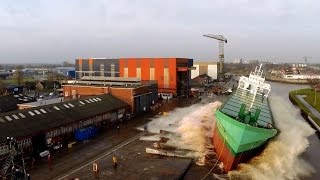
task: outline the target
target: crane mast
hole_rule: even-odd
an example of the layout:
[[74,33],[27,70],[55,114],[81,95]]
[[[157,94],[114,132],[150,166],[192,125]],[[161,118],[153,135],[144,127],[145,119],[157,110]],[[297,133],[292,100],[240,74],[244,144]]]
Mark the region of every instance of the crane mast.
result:
[[305,63],[308,63],[308,59],[309,59],[313,58],[311,57],[303,56],[305,57],[301,57],[304,59]]
[[224,70],[223,65],[224,67],[224,43],[227,43],[227,39],[222,35],[220,35],[206,34],[202,36],[218,40],[219,46],[219,75],[220,77],[223,76]]

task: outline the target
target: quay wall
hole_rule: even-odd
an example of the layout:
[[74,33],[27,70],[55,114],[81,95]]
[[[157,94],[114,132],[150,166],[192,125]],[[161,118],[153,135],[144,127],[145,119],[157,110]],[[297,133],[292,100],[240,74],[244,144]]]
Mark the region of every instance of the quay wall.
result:
[[307,80],[303,79],[286,79],[280,78],[266,77],[266,79],[267,81],[278,82],[292,84],[309,84]]
[[289,94],[289,99],[292,103],[300,108],[300,113],[303,118],[315,129],[317,130],[317,134],[320,135],[320,128],[317,122],[319,123],[320,121],[320,119],[313,115],[299,100],[291,91]]

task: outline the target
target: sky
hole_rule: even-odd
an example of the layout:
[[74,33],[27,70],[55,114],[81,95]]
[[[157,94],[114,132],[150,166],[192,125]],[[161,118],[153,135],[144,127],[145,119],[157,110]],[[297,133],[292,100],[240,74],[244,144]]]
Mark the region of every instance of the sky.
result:
[[24,1],[0,0],[0,64],[7,63],[56,63],[65,61],[72,62],[77,58],[105,57],[109,58],[132,57],[185,57],[205,61],[218,60],[218,40],[203,37],[204,34],[213,34],[222,35],[229,41],[225,46],[225,59],[230,62],[236,59],[250,60],[254,59],[277,62],[304,62],[303,57],[308,56],[308,61],[312,63],[320,62],[320,25],[319,21],[320,13],[320,1],[312,0],[164,0],[33,0]]

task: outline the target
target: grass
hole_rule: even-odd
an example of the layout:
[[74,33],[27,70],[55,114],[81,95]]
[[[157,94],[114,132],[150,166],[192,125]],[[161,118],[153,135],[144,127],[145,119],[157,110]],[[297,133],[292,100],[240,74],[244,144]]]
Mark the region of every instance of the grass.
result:
[[304,99],[313,107],[319,112],[320,112],[320,92],[316,92],[309,88],[310,89],[301,89],[293,91],[290,92],[289,95],[292,100],[296,103],[305,114],[310,114],[309,116],[311,117],[318,126],[320,126],[320,119],[313,115],[309,110],[309,109],[304,106],[298,99],[295,95],[305,95]]
[[[17,79],[13,78],[9,78],[11,79],[2,80],[3,82],[9,85],[17,85],[18,84]],[[36,81],[31,77],[25,77],[27,78],[23,78],[21,82],[21,83],[23,86],[26,81],[27,81],[31,82],[29,81]]]

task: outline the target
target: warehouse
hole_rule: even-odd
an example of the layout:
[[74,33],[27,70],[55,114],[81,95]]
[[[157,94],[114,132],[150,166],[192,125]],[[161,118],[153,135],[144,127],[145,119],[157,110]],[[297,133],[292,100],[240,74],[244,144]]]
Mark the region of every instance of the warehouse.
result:
[[0,155],[8,153],[7,137],[12,137],[17,140],[18,147],[24,147],[26,154],[32,154],[36,157],[41,153],[59,144],[65,147],[70,142],[74,141],[74,135],[77,130],[81,130],[85,131],[89,128],[93,128],[102,130],[113,125],[120,120],[126,120],[126,115],[129,111],[129,105],[109,94],[103,94],[105,95],[95,96],[47,105],[43,106],[0,114]]
[[76,59],[76,76],[78,80],[83,76],[95,76],[114,77],[135,78],[139,78],[142,80],[154,80],[158,82],[158,91],[161,96],[167,98],[172,98],[173,96],[177,96],[181,97],[188,96],[190,92],[190,88],[191,68],[193,64],[193,60],[185,58],[122,58],[118,59],[96,58],[92,58],[88,59]]

